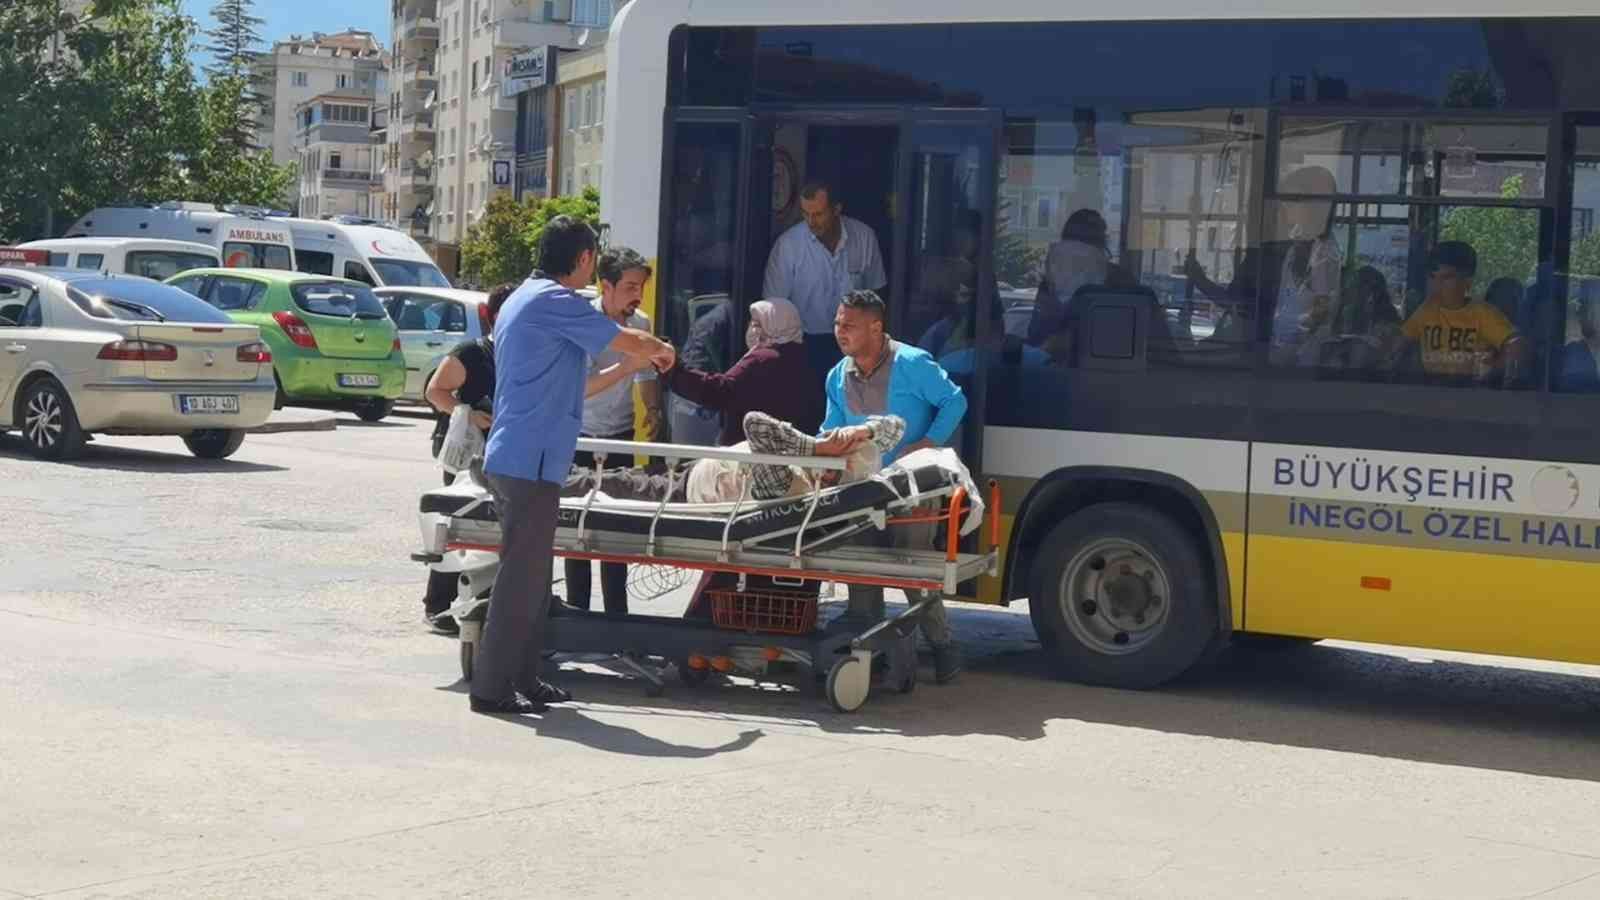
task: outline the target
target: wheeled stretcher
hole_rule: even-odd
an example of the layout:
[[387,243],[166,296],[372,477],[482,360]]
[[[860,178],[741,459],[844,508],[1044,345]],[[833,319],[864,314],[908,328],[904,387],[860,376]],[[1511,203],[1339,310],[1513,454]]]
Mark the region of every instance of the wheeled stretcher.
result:
[[[563,653],[608,655],[624,670],[643,679],[652,695],[664,691],[665,675],[649,661],[669,660],[688,684],[699,684],[714,670],[762,677],[773,662],[794,663],[822,678],[827,699],[842,712],[859,708],[869,695],[876,661],[886,683],[907,692],[916,684],[915,628],[930,597],[955,593],[958,583],[997,570],[998,498],[991,483],[987,505],[952,451],[921,451],[865,480],[824,488],[822,478],[808,478],[806,492],[774,500],[687,504],[671,486],[656,500],[618,499],[601,492],[607,456],[629,459],[636,453],[664,458],[673,474],[681,461],[706,458],[738,461],[746,475],[752,465],[789,465],[810,473],[844,469],[843,459],[773,456],[732,449],[583,439],[578,446],[596,457],[589,490],[561,499],[555,541],[555,554],[569,558],[734,573],[742,590],[747,576],[767,576],[777,583],[834,582],[929,592],[902,612],[881,622],[837,627],[829,625],[795,634],[730,630],[705,621],[646,615],[615,617],[563,608],[551,617],[546,630],[546,649]],[[499,559],[500,528],[491,493],[472,477],[422,495],[420,509],[423,551],[412,556],[438,571],[459,573],[459,598],[449,612],[460,622],[462,675],[469,680]],[[938,523],[941,547],[902,549],[856,543],[867,532],[917,523]],[[989,524],[982,552],[961,552],[962,536],[982,529],[986,504]]]

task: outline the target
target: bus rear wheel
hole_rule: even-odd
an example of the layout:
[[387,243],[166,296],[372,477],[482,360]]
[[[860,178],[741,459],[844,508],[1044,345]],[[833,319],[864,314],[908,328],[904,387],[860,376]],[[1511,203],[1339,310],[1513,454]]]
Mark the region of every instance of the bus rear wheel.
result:
[[1132,689],[1152,688],[1176,677],[1200,660],[1216,638],[1218,627],[1215,593],[1194,538],[1166,514],[1137,504],[1111,503],[1089,507],[1064,520],[1049,533],[1038,552],[1032,576],[1030,604],[1041,641],[1060,672],[1067,678],[1093,684]]

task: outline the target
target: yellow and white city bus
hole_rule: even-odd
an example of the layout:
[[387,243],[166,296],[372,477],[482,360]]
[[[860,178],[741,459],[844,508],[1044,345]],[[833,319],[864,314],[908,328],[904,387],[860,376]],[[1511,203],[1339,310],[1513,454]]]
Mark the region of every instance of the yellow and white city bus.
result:
[[1236,633],[1339,639],[1600,663],[1600,228],[1600,18],[1591,0],[1543,0],[1515,10],[1483,0],[1322,3],[1282,0],[1208,20],[1174,0],[1135,0],[1101,7],[1053,0],[809,2],[651,0],[628,5],[612,27],[602,200],[611,239],[656,260],[655,321],[705,365],[728,365],[776,236],[799,220],[800,184],[821,179],[847,214],[875,229],[887,268],[891,334],[932,351],[967,391],[971,407],[959,447],[971,466],[1004,484],[1005,567],[975,595],[998,604],[1027,598],[1042,642],[1068,677],[1123,687],[1154,686],[1183,672]]

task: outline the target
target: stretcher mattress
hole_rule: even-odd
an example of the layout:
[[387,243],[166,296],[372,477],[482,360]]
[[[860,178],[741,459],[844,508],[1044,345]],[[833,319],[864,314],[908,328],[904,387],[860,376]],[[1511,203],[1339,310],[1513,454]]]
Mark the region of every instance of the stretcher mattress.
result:
[[[669,503],[662,509],[657,501],[620,500],[599,496],[589,505],[587,497],[562,497],[557,528],[578,529],[581,518],[586,531],[648,536],[658,508],[662,511],[655,527],[656,536],[721,542],[725,532],[729,541],[754,542],[799,529],[805,521],[813,496],[807,494],[766,501],[747,501],[741,505],[730,527],[728,517],[735,507],[732,503],[705,504]],[[841,485],[821,491],[810,524],[819,525],[869,510],[884,510],[898,501],[929,493],[947,494],[960,484],[957,475],[935,464],[909,468],[889,468],[873,479]],[[421,499],[420,512],[479,522],[499,522],[492,499],[485,490],[474,485],[471,490],[447,488],[426,492]]]

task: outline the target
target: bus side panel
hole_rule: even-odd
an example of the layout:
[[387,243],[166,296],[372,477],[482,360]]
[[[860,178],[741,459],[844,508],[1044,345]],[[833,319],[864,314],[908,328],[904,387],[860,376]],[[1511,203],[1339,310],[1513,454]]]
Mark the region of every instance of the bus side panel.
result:
[[1600,570],[1590,563],[1292,538],[1252,536],[1248,630],[1584,663],[1600,663],[1600,604],[1594,589]]
[[[1229,595],[1227,599],[1235,627],[1244,620],[1246,573],[1246,496],[1248,444],[1234,441],[1007,427],[984,428],[985,476],[999,479],[1002,491],[1001,572],[1006,572],[1017,514],[1039,481],[1066,468],[1088,467],[1150,473],[1153,479],[1170,479],[1184,485],[1204,503],[1215,522],[1228,577]],[[1000,578],[980,580],[979,600],[1001,601]],[[1012,596],[1026,596],[1028,588],[1024,579],[1011,584]],[[1058,518],[1040,523],[1029,521],[1029,528],[1053,528]],[[1014,572],[1013,579],[1026,578]]]
[[1512,460],[1261,444],[1253,452],[1246,630],[1582,662],[1600,662],[1600,601],[1593,588],[1600,573],[1600,467]]

